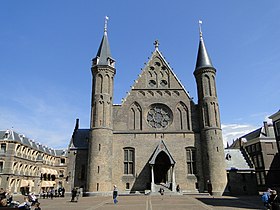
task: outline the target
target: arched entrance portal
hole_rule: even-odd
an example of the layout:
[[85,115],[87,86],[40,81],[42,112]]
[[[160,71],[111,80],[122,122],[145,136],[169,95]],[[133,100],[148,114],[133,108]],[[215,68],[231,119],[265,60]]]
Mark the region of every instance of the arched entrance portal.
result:
[[170,173],[168,173],[170,168],[171,168],[171,164],[170,160],[168,156],[165,152],[164,153],[163,151],[159,153],[156,158],[154,168],[154,180],[155,184],[164,183],[166,183],[171,180]]
[[149,161],[149,164],[151,168],[151,191],[155,193],[155,184],[159,184],[162,183],[166,184],[165,186],[170,188],[173,191],[175,191],[176,182],[175,181],[175,172],[174,168],[175,164],[175,161],[170,153],[167,148],[163,140],[161,140],[156,148]]

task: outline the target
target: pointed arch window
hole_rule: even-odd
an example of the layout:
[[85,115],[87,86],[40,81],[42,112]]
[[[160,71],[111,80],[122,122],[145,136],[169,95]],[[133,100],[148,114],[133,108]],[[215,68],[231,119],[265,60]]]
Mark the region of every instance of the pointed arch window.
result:
[[187,169],[187,173],[190,174],[197,174],[196,165],[196,148],[192,147],[187,147],[186,150],[186,155]]
[[124,148],[124,174],[127,175],[132,175],[134,174],[135,160],[135,152],[134,148],[130,148],[131,147],[127,148]]
[[217,96],[216,87],[215,77],[213,74],[212,78],[213,88],[213,95],[216,96]]
[[219,125],[219,118],[218,115],[219,117],[218,112],[218,106],[215,102],[214,104],[214,109],[215,117],[215,121],[217,128]]
[[130,109],[129,120],[129,125],[131,130],[142,130],[142,110],[140,106],[137,102],[135,102],[131,105]]
[[182,130],[190,130],[190,126],[189,111],[186,105],[182,102],[181,101],[177,107],[177,113],[179,117],[178,120],[179,120],[178,125],[179,123],[179,129]]
[[208,105],[206,102],[203,106],[203,110],[204,120],[204,125],[206,126],[210,126],[210,121],[209,114]]
[[103,90],[104,88],[103,92],[106,93],[110,93],[110,88],[109,90],[110,86],[110,78],[108,74],[106,74],[104,79],[104,83],[103,86],[104,86]]
[[204,93],[205,96],[212,96],[211,83],[210,79],[208,75],[204,75],[203,79]]
[[98,74],[96,80],[97,80],[96,85],[96,92],[98,93],[102,93],[102,90],[103,86],[102,88],[103,84],[103,78],[101,74]]

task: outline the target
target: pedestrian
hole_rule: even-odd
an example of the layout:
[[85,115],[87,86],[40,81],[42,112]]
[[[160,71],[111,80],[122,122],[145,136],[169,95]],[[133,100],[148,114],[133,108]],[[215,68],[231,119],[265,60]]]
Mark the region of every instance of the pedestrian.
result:
[[271,193],[269,200],[269,205],[270,203],[271,210],[280,210],[280,205],[279,207],[280,203],[280,200],[277,194],[277,191],[276,190],[272,190]]
[[61,194],[62,192],[61,197],[64,197],[65,191],[64,187],[62,187]]
[[176,190],[179,194],[180,192],[180,188],[179,183],[176,188]]
[[269,187],[266,192],[264,192],[261,198],[265,208],[268,209],[270,209],[270,204],[269,199],[270,201],[271,190]]
[[[164,194],[164,189],[162,188],[160,188],[159,193],[163,196]],[[163,201],[163,197],[162,198]]]
[[116,185],[114,185],[113,192],[113,198],[114,204],[117,204],[118,202],[117,198],[118,194],[118,190]]
[[40,205],[40,203],[38,201],[35,205],[35,206],[34,210],[41,210]]
[[77,191],[76,196],[76,202],[78,202],[78,197],[79,199],[80,192],[78,188],[76,188],[76,193]]
[[30,193],[28,196],[29,202],[31,202],[32,207],[36,202],[37,204],[38,200],[34,193]]
[[18,209],[25,210],[30,210],[31,208],[31,204],[28,199],[28,197],[24,197],[24,202],[20,204],[19,203]]
[[77,191],[74,187],[71,192],[71,202],[74,202],[75,198],[77,194]]
[[207,180],[207,185],[208,193],[212,196],[213,195],[212,188],[212,184],[210,180]]
[[54,190],[52,189],[50,189],[49,194],[50,194],[50,198],[53,199],[54,195]]
[[7,198],[6,197],[6,190],[5,192],[4,188],[0,188],[0,200]]

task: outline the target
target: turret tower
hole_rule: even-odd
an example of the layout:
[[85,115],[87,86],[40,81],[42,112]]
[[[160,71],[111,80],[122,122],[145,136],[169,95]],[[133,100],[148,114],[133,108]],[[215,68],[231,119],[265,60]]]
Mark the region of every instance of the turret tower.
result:
[[200,118],[200,130],[201,148],[203,156],[203,164],[204,184],[205,190],[212,185],[213,195],[219,195],[223,194],[227,182],[225,166],[224,155],[224,149],[223,144],[218,101],[215,82],[216,70],[213,66],[210,58],[206,49],[202,35],[201,26],[202,21],[199,21],[200,27],[200,39],[198,52],[196,66],[194,73],[196,79],[198,95],[198,107]]
[[88,172],[87,176],[88,180],[87,190],[89,193],[101,191],[110,191],[112,188],[112,169],[111,165],[112,151],[112,114],[113,92],[113,84],[115,72],[115,62],[111,55],[107,34],[107,26],[108,18],[106,15],[105,20],[104,32],[102,40],[96,56],[92,61],[92,89],[91,112],[90,131],[88,163]]

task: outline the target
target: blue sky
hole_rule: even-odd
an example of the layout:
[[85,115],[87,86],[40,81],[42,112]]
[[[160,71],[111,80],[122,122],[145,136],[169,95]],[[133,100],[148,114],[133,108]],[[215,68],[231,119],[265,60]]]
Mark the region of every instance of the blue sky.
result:
[[229,141],[260,126],[267,117],[279,110],[280,52],[280,1],[240,0],[187,1],[183,0],[172,1],[162,0],[121,1],[111,0],[103,1],[83,0],[79,1],[65,0],[56,1],[14,0],[2,0],[0,4],[0,85],[0,130],[12,129],[30,138],[54,148],[64,148],[68,145],[74,126],[76,117],[80,119],[80,127],[89,128],[91,88],[91,59],[96,55],[103,33],[104,17],[109,15],[108,34],[112,55],[116,62],[114,103],[119,104],[129,90],[154,49],[153,43],[157,38],[160,43],[159,49],[191,96],[197,101],[197,97],[195,79],[193,75],[199,42],[198,23],[199,18],[203,21],[202,29],[205,43],[213,63],[217,70],[217,85],[224,139]]

